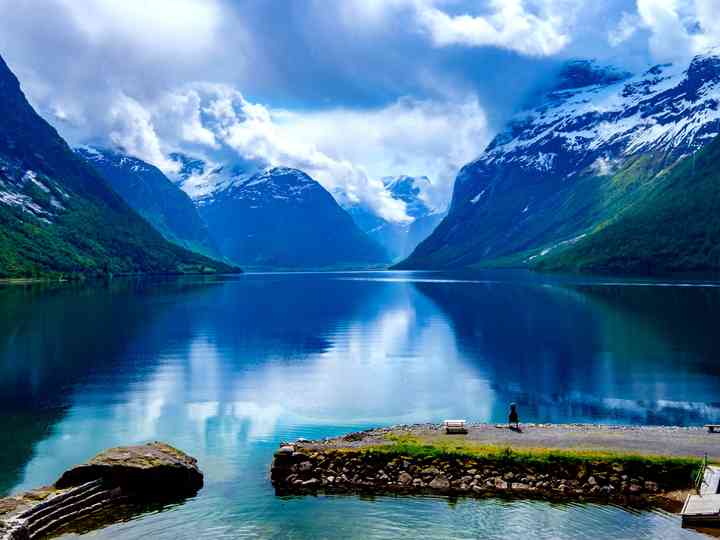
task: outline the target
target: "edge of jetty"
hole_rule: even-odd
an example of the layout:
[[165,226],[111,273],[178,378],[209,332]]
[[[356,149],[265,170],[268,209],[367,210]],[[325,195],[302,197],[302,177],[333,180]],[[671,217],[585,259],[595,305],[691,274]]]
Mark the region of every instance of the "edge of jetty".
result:
[[639,507],[656,506],[678,512],[692,488],[707,452],[711,462],[720,460],[720,434],[710,434],[700,428],[525,424],[520,432],[491,424],[470,424],[466,434],[446,434],[442,425],[424,424],[380,428],[317,441],[300,440],[292,443],[283,443],[275,453],[270,475],[277,494],[345,493],[352,494],[443,494],[453,496],[537,498],[547,500],[604,502]]
[[0,540],[35,540],[65,532],[87,532],[127,518],[145,510],[151,505],[175,502],[195,494],[203,485],[203,477],[195,459],[165,443],[155,442],[144,445],[112,448],[104,451],[85,463],[74,467],[63,473],[53,485],[0,499]]

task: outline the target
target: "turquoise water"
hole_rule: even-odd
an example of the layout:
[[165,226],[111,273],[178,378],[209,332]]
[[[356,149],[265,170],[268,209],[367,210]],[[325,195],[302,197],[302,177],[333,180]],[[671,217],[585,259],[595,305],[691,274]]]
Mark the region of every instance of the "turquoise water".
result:
[[275,497],[267,476],[273,450],[281,440],[325,437],[374,426],[462,417],[474,421],[502,421],[509,401],[516,401],[524,421],[695,425],[720,420],[720,344],[714,323],[720,318],[720,289],[712,282],[629,281],[549,278],[520,272],[462,274],[376,272],[333,274],[253,274],[224,278],[121,280],[90,286],[12,286],[0,290],[0,493],[12,493],[51,482],[65,469],[112,445],[164,440],[198,457],[207,486],[193,500],[86,535],[95,538],[418,538],[524,538],[551,539],[602,538],[694,538],[699,534],[680,529],[677,517],[659,512],[632,512],[617,507],[516,501],[396,497]]

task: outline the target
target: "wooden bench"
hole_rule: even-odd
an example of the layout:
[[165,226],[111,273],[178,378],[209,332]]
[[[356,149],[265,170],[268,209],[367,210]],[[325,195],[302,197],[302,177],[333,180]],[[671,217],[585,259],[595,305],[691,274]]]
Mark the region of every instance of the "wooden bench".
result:
[[444,420],[443,424],[445,428],[446,434],[466,434],[468,433],[465,420]]
[[719,430],[720,430],[720,424],[708,424],[704,426],[708,431],[709,433],[713,433]]

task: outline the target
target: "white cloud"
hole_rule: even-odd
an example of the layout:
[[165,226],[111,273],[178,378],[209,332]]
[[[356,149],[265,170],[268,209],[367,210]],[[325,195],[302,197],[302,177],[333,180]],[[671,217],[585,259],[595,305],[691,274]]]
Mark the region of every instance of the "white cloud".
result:
[[[332,191],[344,190],[349,198],[361,200],[389,219],[404,220],[404,208],[387,194],[378,179],[387,175],[428,175],[435,185],[428,198],[438,207],[448,198],[457,169],[480,154],[492,134],[485,112],[492,112],[495,126],[500,123],[542,73],[549,62],[516,57],[509,59],[481,51],[442,50],[454,45],[505,49],[526,57],[607,56],[639,58],[638,63],[679,59],[720,41],[720,0],[619,0],[611,2],[572,0],[350,0],[338,2],[288,0],[286,20],[267,18],[270,10],[262,1],[240,6],[226,0],[43,0],[41,10],[36,0],[0,0],[0,51],[18,75],[33,104],[73,142],[114,143],[168,171],[173,167],[166,154],[177,149],[225,162],[242,157],[305,169]],[[260,103],[249,101],[235,88],[254,96]]]
[[611,46],[620,44],[641,29],[649,32],[648,45],[652,57],[658,61],[682,60],[720,44],[720,29],[716,23],[720,15],[720,3],[716,0],[636,0],[637,15],[624,14],[617,29],[610,37]]
[[219,0],[96,0],[91,1],[57,0],[70,16],[76,28],[93,48],[121,43],[130,48],[125,54],[161,59],[196,57],[205,56],[215,44],[216,33],[220,24],[222,12]]
[[627,12],[622,12],[621,18],[616,27],[611,29],[608,33],[608,41],[612,47],[616,47],[627,41],[629,39],[640,29],[642,22],[638,15]]
[[671,59],[691,54],[693,47],[693,40],[683,22],[681,15],[681,7],[686,7],[674,0],[637,0],[638,13],[644,26],[650,30],[649,46],[654,56],[660,59]]
[[490,0],[489,5],[490,13],[484,16],[474,16],[467,14],[451,15],[436,7],[432,1],[417,1],[416,5],[418,22],[430,35],[435,45],[439,46],[456,45],[499,47],[527,55],[538,56],[548,56],[558,52],[567,46],[571,39],[568,29],[568,19],[573,10],[559,10],[558,6],[568,2],[548,1],[535,5],[537,14],[528,8],[529,3],[522,0]]
[[355,202],[362,202],[386,219],[399,222],[408,220],[403,203],[390,197],[380,180],[384,175],[429,175],[434,185],[425,195],[435,207],[442,208],[447,203],[457,169],[478,155],[486,144],[490,133],[484,113],[476,98],[468,97],[456,102],[440,102],[403,99],[389,106],[372,110],[337,109],[311,112],[296,112],[269,108],[249,101],[238,91],[227,85],[197,83],[169,93],[150,106],[144,107],[124,94],[117,97],[108,119],[112,141],[129,151],[171,173],[175,165],[166,157],[170,151],[179,150],[202,155],[212,161],[221,162],[240,158],[258,160],[274,165],[295,167],[310,173],[329,191]]
[[175,167],[174,162],[168,159],[163,152],[161,142],[156,133],[151,114],[138,102],[131,97],[119,93],[109,111],[108,121],[111,127],[108,137],[113,144],[124,149],[127,153],[145,160],[167,171]]
[[484,111],[474,96],[465,96],[446,101],[417,100],[406,98],[384,108],[360,111],[341,109],[301,114],[286,112],[277,119],[286,137],[309,141],[335,159],[355,163],[362,163],[370,177],[379,178],[383,176],[407,174],[415,176],[427,175],[433,183],[432,192],[426,194],[434,207],[443,208],[447,203],[455,176],[461,166],[475,158],[485,148],[491,133]]

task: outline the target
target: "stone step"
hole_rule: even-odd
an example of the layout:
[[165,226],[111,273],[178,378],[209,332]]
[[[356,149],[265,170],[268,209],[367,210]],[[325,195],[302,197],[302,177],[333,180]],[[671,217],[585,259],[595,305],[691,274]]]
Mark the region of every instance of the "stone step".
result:
[[83,494],[74,499],[67,500],[50,511],[38,516],[33,517],[26,521],[26,527],[31,537],[41,530],[47,531],[59,525],[73,520],[79,512],[84,513],[85,509],[89,508],[100,502],[104,503],[113,499],[113,494],[112,490],[103,490],[89,494]]
[[[84,506],[73,512],[65,514],[49,522],[42,527],[28,532],[28,540],[39,540],[47,536],[59,528],[72,522],[86,517],[105,508],[117,500],[113,497],[109,497],[98,501],[88,506]],[[120,498],[125,499],[125,497]]]
[[55,507],[63,502],[90,492],[95,492],[98,488],[102,489],[102,484],[101,480],[94,480],[51,497],[18,515],[17,518],[24,520],[29,519],[50,509]]

